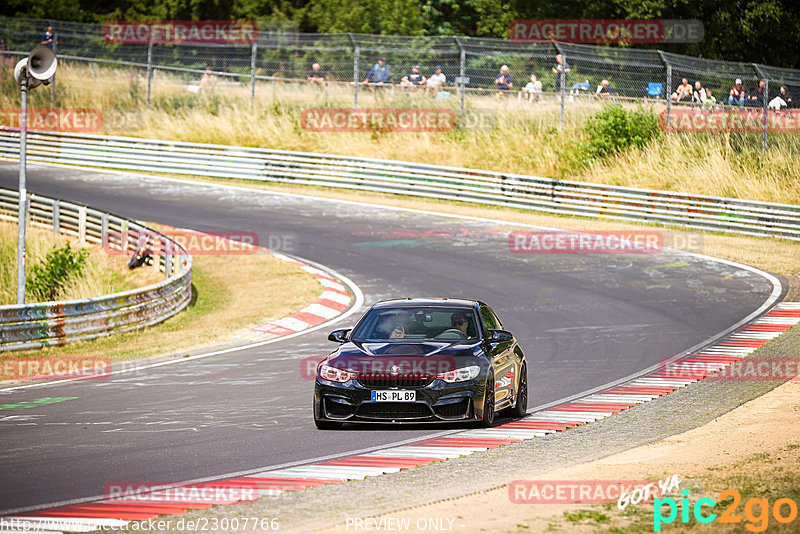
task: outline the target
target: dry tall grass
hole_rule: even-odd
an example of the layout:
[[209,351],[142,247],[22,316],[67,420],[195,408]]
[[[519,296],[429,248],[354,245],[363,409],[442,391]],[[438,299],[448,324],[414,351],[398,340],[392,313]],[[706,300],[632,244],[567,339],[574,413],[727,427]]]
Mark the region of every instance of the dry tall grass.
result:
[[[351,107],[353,87],[349,84],[333,86],[318,94],[305,84],[257,82],[255,111],[251,111],[249,83],[235,85],[222,78],[209,92],[189,93],[187,85],[198,81],[159,71],[153,80],[150,112],[143,113],[146,87],[142,73],[103,68],[96,69],[67,63],[60,67],[58,81],[58,106],[97,108],[104,110],[104,132],[109,133],[187,141],[322,152],[425,162],[605,183],[800,204],[800,143],[796,134],[776,134],[771,137],[772,148],[763,153],[759,136],[669,135],[641,150],[633,149],[607,160],[576,166],[570,159],[571,146],[585,138],[581,128],[588,116],[600,109],[600,103],[568,102],[565,129],[559,129],[560,106],[552,96],[534,104],[513,99],[499,100],[491,96],[470,96],[468,107],[496,114],[496,128],[486,131],[458,131],[434,133],[316,133],[302,130],[299,119],[302,110],[311,107]],[[364,107],[458,107],[458,99],[438,100],[426,99],[422,94],[406,95],[397,88],[392,99],[390,94],[380,97],[369,91],[362,91],[358,103]],[[16,90],[5,82],[0,93],[0,106],[15,107]],[[48,106],[49,91],[33,91],[33,106]]]
[[[83,276],[69,279],[58,293],[57,300],[63,300],[93,297],[144,286],[159,281],[163,278],[163,274],[154,272],[152,268],[142,268],[130,271],[126,264],[128,257],[120,255],[110,255],[99,246],[85,246],[90,251]],[[18,228],[16,224],[0,222],[0,305],[16,303],[16,282],[17,242]],[[55,247],[63,247],[69,240],[63,236],[55,236],[52,232],[28,226],[26,243],[28,275],[30,275],[30,267],[42,261],[50,250]],[[76,249],[76,244],[73,239],[70,244]]]

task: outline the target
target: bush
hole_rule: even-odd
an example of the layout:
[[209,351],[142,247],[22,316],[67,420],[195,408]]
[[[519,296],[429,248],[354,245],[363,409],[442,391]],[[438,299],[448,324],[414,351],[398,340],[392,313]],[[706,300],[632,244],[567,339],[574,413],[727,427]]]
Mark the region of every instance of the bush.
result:
[[86,261],[89,254],[88,250],[84,249],[72,250],[69,242],[62,248],[54,248],[46,254],[46,258],[35,265],[31,269],[31,275],[26,284],[29,296],[39,302],[56,300],[61,289],[71,277],[80,276],[84,273]]
[[559,153],[560,161],[557,171],[558,175],[563,177],[578,173],[596,161],[626,150],[632,147],[643,148],[649,141],[659,138],[662,134],[657,115],[651,111],[639,107],[634,110],[627,110],[619,104],[607,105],[603,110],[588,119],[583,127],[581,139],[572,141],[566,148]]
[[634,110],[627,110],[620,105],[608,105],[602,111],[588,119],[583,129],[584,134],[588,140],[584,144],[589,156],[602,158],[632,147],[642,148],[652,139],[660,137],[661,133],[658,117],[653,113],[640,107]]

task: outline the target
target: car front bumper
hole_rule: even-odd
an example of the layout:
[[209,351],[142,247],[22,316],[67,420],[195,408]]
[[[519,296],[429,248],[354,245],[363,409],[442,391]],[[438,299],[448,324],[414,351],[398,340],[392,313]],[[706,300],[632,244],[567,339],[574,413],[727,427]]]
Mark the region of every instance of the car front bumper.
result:
[[[485,377],[480,376],[473,380],[457,383],[447,383],[441,380],[434,380],[429,384],[422,387],[409,387],[385,388],[367,387],[354,380],[342,383],[318,379],[315,384],[314,401],[314,413],[317,420],[337,422],[360,423],[404,423],[451,422],[481,420],[483,410],[484,386]],[[376,389],[397,389],[414,390],[416,394],[416,402],[371,402],[371,392]]]

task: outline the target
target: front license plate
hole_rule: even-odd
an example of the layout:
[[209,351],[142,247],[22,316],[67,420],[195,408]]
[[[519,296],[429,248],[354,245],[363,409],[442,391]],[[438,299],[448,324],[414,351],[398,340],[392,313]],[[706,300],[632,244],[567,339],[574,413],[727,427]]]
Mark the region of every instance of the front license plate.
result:
[[416,400],[416,392],[412,390],[373,390],[371,393],[371,401],[376,402],[412,402]]

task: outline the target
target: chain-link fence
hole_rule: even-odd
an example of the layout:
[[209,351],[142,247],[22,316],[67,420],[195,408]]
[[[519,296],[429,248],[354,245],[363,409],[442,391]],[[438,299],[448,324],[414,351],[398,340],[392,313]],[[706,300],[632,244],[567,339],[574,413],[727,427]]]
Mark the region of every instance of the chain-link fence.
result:
[[[519,43],[508,40],[461,37],[419,37],[354,34],[315,34],[262,30],[252,44],[177,44],[151,43],[133,44],[109,43],[104,37],[104,25],[54,21],[54,47],[63,66],[82,66],[95,84],[106,84],[109,91],[129,92],[149,109],[154,101],[187,92],[226,91],[226,95],[239,97],[253,108],[278,102],[362,108],[392,103],[408,107],[430,107],[433,99],[436,105],[451,106],[463,117],[469,108],[497,102],[520,106],[540,106],[563,124],[566,111],[583,105],[607,102],[648,101],[666,115],[667,126],[676,110],[738,110],[746,107],[750,113],[763,111],[763,143],[765,147],[769,130],[768,107],[792,108],[791,94],[800,94],[800,71],[755,64],[708,60],[647,49],[558,43]],[[49,21],[0,17],[4,77],[13,63],[40,42]],[[55,107],[57,92],[55,84],[51,86],[51,105]],[[739,96],[736,81],[740,79],[743,96]]]

